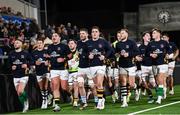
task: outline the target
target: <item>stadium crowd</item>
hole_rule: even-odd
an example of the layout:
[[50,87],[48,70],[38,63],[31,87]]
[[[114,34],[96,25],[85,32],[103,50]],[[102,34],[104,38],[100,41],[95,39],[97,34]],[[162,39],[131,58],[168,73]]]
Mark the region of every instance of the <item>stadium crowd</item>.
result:
[[[96,109],[103,110],[105,107],[105,102],[106,98],[104,89],[105,85],[108,86],[111,94],[113,103],[116,103],[119,99],[121,103],[121,107],[128,107],[128,102],[130,101],[131,93],[135,92],[135,100],[139,102],[141,91],[145,96],[145,90],[147,93],[147,102],[161,104],[163,99],[166,99],[167,90],[169,94],[174,95],[173,80],[173,71],[175,67],[175,61],[179,53],[177,46],[173,43],[169,42],[169,34],[162,34],[161,30],[157,28],[144,32],[141,37],[142,42],[139,44],[129,39],[128,29],[124,28],[118,31],[116,36],[117,40],[112,43],[110,43],[104,38],[100,36],[101,31],[99,27],[95,26],[92,27],[90,36],[88,30],[84,28],[79,29],[76,25],[72,26],[70,22],[66,25],[52,26],[48,25],[44,30],[40,30],[34,19],[28,24],[22,22],[21,24],[10,22],[4,22],[0,17],[0,38],[3,38],[5,44],[3,45],[2,49],[8,56],[9,65],[12,72],[14,85],[20,101],[23,106],[23,112],[27,112],[29,108],[29,104],[26,91],[24,89],[28,81],[28,74],[35,74],[41,91],[42,101],[41,109],[46,109],[52,98],[53,111],[56,112],[61,110],[60,105],[60,97],[63,96],[66,100],[70,99],[72,102],[72,106],[77,107],[82,110],[88,107],[87,101],[90,94],[94,96],[94,101]],[[152,90],[156,90],[156,96],[153,95]]]
[[3,6],[4,7],[0,7],[0,14],[10,15],[15,16],[23,17],[22,13],[19,11],[15,12],[11,7]]

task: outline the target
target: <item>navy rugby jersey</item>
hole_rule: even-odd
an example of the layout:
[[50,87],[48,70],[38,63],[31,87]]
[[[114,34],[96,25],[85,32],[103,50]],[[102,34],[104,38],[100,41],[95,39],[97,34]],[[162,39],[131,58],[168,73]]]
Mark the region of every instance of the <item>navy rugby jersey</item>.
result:
[[[177,50],[178,50],[178,49],[175,43],[173,42],[169,42],[169,46],[171,50],[173,53]],[[175,60],[170,59],[167,61],[171,62]]]
[[142,57],[143,58],[141,62],[141,65],[146,66],[152,66],[152,61],[150,56],[146,55],[147,49],[147,47],[148,45],[141,44],[138,48],[139,48],[141,58]]
[[14,70],[12,70],[13,77],[16,78],[20,78],[26,76],[26,74],[29,74],[25,72],[27,72],[27,71],[21,67],[23,63],[24,64],[30,65],[32,61],[31,57],[29,53],[25,51],[17,52],[14,51],[10,52],[10,53],[8,57],[8,61],[11,67],[14,65],[16,66],[16,69]]
[[[136,44],[134,41],[127,39],[127,40],[123,42],[121,41],[119,41],[116,45],[116,53],[119,53],[120,55],[119,61],[119,66],[125,68],[131,67],[135,66],[134,62],[134,58],[137,54],[138,55],[139,52]],[[128,57],[124,57],[120,54],[122,54],[124,53],[128,53],[129,55]]]
[[[39,75],[44,75],[42,74],[48,73],[48,66],[45,65],[45,60],[46,62],[48,58],[47,57],[47,50],[42,50],[40,51],[36,50],[32,52],[32,56],[33,62],[36,68],[36,74]],[[36,61],[40,61],[42,63],[40,65],[36,65]]]
[[91,53],[95,54],[94,55],[94,58],[92,59],[90,59],[90,65],[91,67],[96,66],[100,66],[104,65],[104,60],[100,60],[99,57],[100,55],[104,55],[106,59],[107,58],[111,55],[112,50],[110,44],[104,39],[99,38],[99,39],[95,41],[91,40],[90,40],[87,42],[88,46],[88,50],[89,54],[88,55]]
[[66,62],[60,62],[62,63],[57,62],[57,59],[60,58],[67,58],[67,55],[71,54],[71,52],[68,46],[64,44],[60,43],[56,45],[52,44],[48,46],[48,54],[50,55],[50,59],[51,69],[56,70],[62,70],[66,69],[65,66]]
[[162,40],[158,41],[153,41],[148,44],[147,50],[147,54],[149,57],[151,53],[154,53],[158,55],[156,59],[155,57],[155,59],[151,57],[152,63],[152,65],[161,65],[166,63],[164,59],[166,54],[171,54],[172,52],[170,48],[168,43],[166,41]]
[[77,50],[79,54],[79,67],[81,68],[85,68],[89,67],[89,60],[88,56],[89,56],[88,52],[87,41],[86,42],[82,42],[80,39],[77,43]]

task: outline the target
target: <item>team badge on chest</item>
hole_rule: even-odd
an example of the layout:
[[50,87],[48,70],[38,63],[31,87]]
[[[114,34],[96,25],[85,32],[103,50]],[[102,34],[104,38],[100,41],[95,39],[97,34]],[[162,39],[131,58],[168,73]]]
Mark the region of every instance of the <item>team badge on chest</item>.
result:
[[162,48],[164,48],[164,45],[162,44],[159,46]]
[[129,45],[126,45],[126,49],[129,49]]
[[99,44],[99,48],[102,48],[102,44]]
[[21,55],[21,58],[24,58],[24,55]]
[[56,49],[59,51],[62,49],[59,47]]

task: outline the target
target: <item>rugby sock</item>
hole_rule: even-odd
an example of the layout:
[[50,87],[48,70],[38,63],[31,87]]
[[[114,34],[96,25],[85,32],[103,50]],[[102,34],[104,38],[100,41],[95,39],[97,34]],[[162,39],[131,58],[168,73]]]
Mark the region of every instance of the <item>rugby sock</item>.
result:
[[114,89],[112,85],[109,89],[111,94],[112,95],[114,91]]
[[130,92],[130,86],[128,82],[126,87],[127,89],[127,96]]
[[27,99],[27,95],[25,91],[24,92],[23,91],[19,97],[19,99],[22,105],[24,105],[24,103]]
[[120,89],[121,94],[123,102],[123,103],[127,103],[126,96],[127,98],[127,86],[121,86]]
[[22,94],[26,102],[27,98],[27,93],[24,91]]
[[134,83],[134,87],[133,88],[134,90],[137,89],[137,85],[138,84]]
[[166,97],[167,88],[165,87],[163,87],[163,94],[164,100]]
[[103,97],[105,99],[106,99],[106,95],[104,90]]
[[48,91],[46,90],[41,90],[41,95],[43,100],[46,100],[48,95]]
[[97,106],[98,102],[98,98],[99,97],[95,96],[94,97],[95,106]]
[[55,106],[56,105],[60,104],[60,98],[54,98],[53,101],[55,102]]
[[157,90],[157,95],[159,96],[163,96],[163,85],[159,85],[158,89]]
[[149,98],[153,98],[152,92],[149,88],[145,89],[147,90],[147,95],[148,93]]
[[114,86],[114,91],[119,92],[119,86]]
[[97,89],[97,95],[98,99],[102,99],[104,94],[104,90],[102,89]]
[[164,94],[165,93],[167,92],[167,88],[165,87],[163,87]]
[[87,103],[86,98],[86,96],[81,96],[81,99],[82,103]]
[[45,98],[46,100],[48,97],[48,90],[44,90]]
[[73,101],[76,102],[78,102],[78,98],[76,98],[74,97]]
[[141,87],[141,85],[138,84],[137,87],[138,91]]
[[144,92],[145,91],[145,87],[141,84],[140,88],[141,86],[141,91]]
[[18,97],[21,104],[24,105],[24,101],[25,101],[23,96],[21,95]]
[[44,90],[41,90],[41,95],[43,100],[45,100],[45,97]]
[[98,101],[98,97],[96,96],[94,96],[94,102],[97,103]]

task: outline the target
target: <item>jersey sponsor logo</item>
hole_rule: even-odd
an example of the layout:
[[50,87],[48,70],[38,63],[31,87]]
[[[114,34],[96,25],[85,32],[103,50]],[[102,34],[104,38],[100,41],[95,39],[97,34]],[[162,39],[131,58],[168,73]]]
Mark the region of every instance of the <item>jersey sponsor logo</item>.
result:
[[156,54],[164,53],[159,49],[156,49],[156,50],[152,52]]
[[94,46],[90,45],[89,44],[88,48],[92,48]]
[[12,63],[16,65],[21,65],[23,63],[18,59],[17,59]]
[[42,58],[38,58],[37,62],[38,61],[42,63],[45,62]]
[[101,51],[100,53],[97,49],[93,49],[91,53],[93,53],[95,55],[101,55]]
[[61,55],[59,54],[57,54],[56,51],[53,51],[50,56],[53,57],[57,57]]
[[141,49],[141,51],[145,51],[145,49]]

